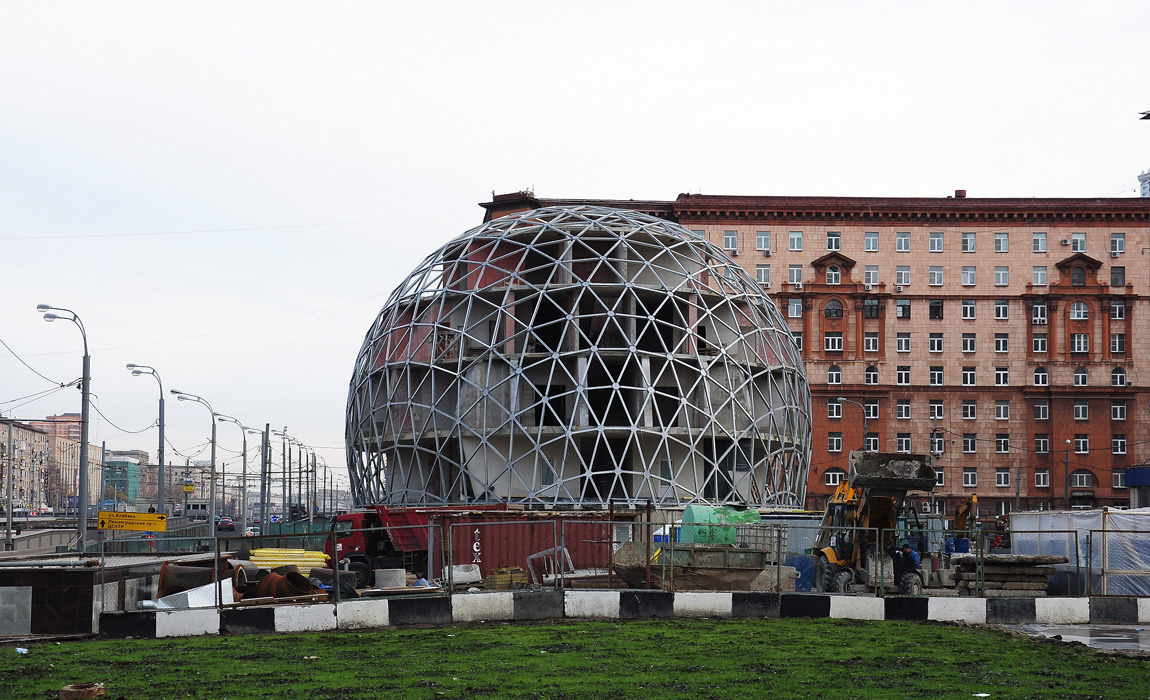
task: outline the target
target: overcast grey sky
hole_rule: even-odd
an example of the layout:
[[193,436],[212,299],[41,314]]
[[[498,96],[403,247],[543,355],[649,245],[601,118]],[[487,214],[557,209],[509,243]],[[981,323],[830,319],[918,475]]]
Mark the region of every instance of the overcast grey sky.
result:
[[[592,3],[4,2],[0,9],[0,338],[33,368],[58,383],[80,375],[81,339],[71,323],[44,324],[34,306],[42,302],[75,310],[87,326],[99,415],[93,414],[92,442],[155,451],[156,430],[141,432],[156,418],[156,384],[123,369],[127,362],[154,365],[168,387],[195,393],[249,425],[284,427],[341,469],[345,394],[361,339],[391,290],[421,258],[482,220],[477,203],[498,192],[532,188],[542,197],[673,198],[682,191],[722,194],[942,196],[967,188],[970,196],[1135,196],[1136,174],[1150,167],[1150,124],[1136,117],[1150,106],[1146,57],[1150,4],[1143,2]],[[76,389],[18,401],[53,387],[0,348],[0,410],[24,419],[80,409]],[[183,454],[199,456],[210,430],[206,409],[168,401],[168,437]],[[238,461],[239,429],[220,425],[221,461]]]

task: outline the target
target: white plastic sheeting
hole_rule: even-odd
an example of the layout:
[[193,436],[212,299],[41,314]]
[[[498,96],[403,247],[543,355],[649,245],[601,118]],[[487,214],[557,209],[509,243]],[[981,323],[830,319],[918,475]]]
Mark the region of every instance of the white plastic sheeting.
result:
[[1062,576],[1051,582],[1051,593],[1140,596],[1150,596],[1150,508],[1132,510],[1042,511],[1016,513],[1011,516],[1011,552],[1018,554],[1060,554],[1068,557],[1071,563],[1057,567]]

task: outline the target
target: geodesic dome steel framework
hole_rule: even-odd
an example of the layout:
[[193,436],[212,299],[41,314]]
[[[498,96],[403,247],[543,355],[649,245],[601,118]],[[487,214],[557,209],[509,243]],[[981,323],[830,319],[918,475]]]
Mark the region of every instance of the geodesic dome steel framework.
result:
[[498,218],[463,234],[426,259],[394,292],[367,334],[356,361],[348,399],[346,435],[352,489],[358,504],[431,505],[507,502],[539,507],[606,507],[609,501],[672,507],[700,501],[761,506],[803,507],[810,454],[810,393],[799,354],[779,310],[750,277],[719,248],[677,224],[629,210],[578,206],[542,208]]

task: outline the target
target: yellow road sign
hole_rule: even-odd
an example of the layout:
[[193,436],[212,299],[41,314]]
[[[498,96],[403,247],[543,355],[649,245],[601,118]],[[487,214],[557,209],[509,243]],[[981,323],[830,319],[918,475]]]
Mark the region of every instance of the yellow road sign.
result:
[[140,513],[109,511],[100,510],[98,514],[98,526],[100,530],[164,531],[167,529],[167,515],[160,513]]
[[183,487],[183,491],[186,493],[193,493],[196,487],[192,484],[185,484]]

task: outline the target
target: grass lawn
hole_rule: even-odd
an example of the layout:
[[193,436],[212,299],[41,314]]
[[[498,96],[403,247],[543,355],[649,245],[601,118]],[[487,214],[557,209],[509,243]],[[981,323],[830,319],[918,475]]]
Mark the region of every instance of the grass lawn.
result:
[[169,698],[298,698],[310,700],[409,698],[820,698],[970,698],[985,692],[992,698],[1150,698],[1150,661],[1103,654],[1078,645],[1038,641],[991,630],[930,623],[874,622],[820,619],[573,621],[539,624],[492,623],[449,627],[313,634],[48,643],[30,646],[27,654],[15,654],[12,646],[0,647],[0,698],[55,698],[61,686],[92,680],[105,683],[109,699],[162,700]]

